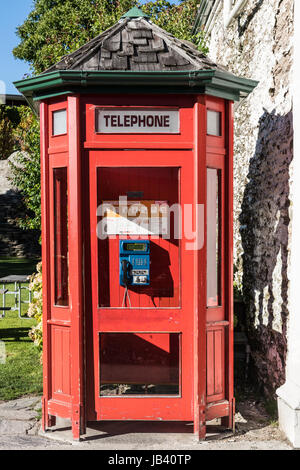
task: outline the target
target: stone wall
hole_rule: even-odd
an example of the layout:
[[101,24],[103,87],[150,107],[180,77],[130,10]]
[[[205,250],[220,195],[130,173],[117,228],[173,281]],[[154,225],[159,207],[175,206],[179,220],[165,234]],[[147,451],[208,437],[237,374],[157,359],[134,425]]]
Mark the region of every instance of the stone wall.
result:
[[228,28],[224,30],[222,9],[212,29],[208,55],[214,60],[226,66],[235,74],[260,81],[259,85],[247,99],[235,105],[235,149],[234,182],[235,200],[234,205],[234,234],[235,284],[242,289],[247,308],[248,330],[253,359],[259,380],[267,394],[273,395],[276,388],[284,382],[287,337],[288,303],[288,266],[291,225],[291,205],[289,194],[292,171],[293,146],[291,73],[293,52],[292,48],[293,30],[293,0],[249,0],[238,18],[233,20]]
[[10,180],[11,171],[9,163],[14,158],[13,154],[9,159],[0,161],[0,257],[13,257],[28,258],[40,256],[39,232],[33,231],[23,230],[18,227],[16,221],[17,218],[24,214],[24,210],[25,210],[20,193],[13,186]]

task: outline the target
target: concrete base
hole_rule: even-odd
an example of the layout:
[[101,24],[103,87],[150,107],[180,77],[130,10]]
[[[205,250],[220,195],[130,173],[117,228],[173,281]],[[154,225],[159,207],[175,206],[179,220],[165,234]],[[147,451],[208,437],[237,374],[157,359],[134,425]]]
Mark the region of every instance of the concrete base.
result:
[[283,386],[277,389],[278,400],[278,404],[279,426],[282,431],[295,449],[300,449],[300,388],[295,384],[291,382],[286,382]]
[[[90,422],[87,427],[86,434],[80,438],[80,441],[73,441],[72,432],[69,420],[65,420],[61,418],[56,418],[56,425],[45,432],[39,430],[39,435],[55,441],[73,445],[92,443],[100,445],[102,449],[141,449],[172,449],[197,448],[199,442],[193,433],[193,424],[185,422],[156,422],[126,421],[118,422],[114,421]],[[233,435],[233,432],[219,425],[219,420],[216,420],[207,426],[207,433],[205,441],[213,441],[225,439]]]

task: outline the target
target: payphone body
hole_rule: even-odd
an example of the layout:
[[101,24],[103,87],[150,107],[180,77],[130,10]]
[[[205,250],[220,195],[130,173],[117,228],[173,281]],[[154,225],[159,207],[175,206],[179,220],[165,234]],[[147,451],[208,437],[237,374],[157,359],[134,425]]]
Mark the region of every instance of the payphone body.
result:
[[120,262],[120,284],[123,286],[137,286],[150,285],[150,240],[129,240],[131,241],[120,240],[119,250]]

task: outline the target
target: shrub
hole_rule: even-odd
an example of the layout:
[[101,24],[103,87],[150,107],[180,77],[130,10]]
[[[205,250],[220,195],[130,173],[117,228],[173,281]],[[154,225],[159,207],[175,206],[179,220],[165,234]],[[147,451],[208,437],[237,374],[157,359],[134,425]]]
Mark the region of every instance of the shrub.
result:
[[31,291],[32,295],[32,299],[28,311],[28,316],[36,319],[37,325],[32,327],[29,332],[29,336],[41,352],[43,344],[42,327],[42,263],[40,262],[37,266],[37,273],[33,274],[30,279],[29,287]]
[[0,105],[0,160],[7,159],[13,152],[16,148],[16,139],[14,133],[15,128],[19,125],[20,119],[19,113],[16,107]]
[[20,115],[20,122],[15,131],[15,137],[20,151],[17,154],[13,162],[11,162],[11,169],[12,173],[11,180],[14,186],[17,187],[22,195],[26,210],[17,220],[18,225],[23,229],[27,229],[40,230],[41,203],[40,196],[41,189],[40,184],[40,141],[39,122],[37,118],[28,107],[21,107],[19,111]]

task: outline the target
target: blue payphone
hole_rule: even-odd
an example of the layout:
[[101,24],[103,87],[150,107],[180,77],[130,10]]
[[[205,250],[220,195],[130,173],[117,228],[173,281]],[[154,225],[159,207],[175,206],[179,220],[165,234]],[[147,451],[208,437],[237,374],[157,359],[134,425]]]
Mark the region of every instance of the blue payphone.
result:
[[119,259],[120,285],[127,287],[129,286],[148,285],[150,284],[150,240],[120,240],[119,253]]

